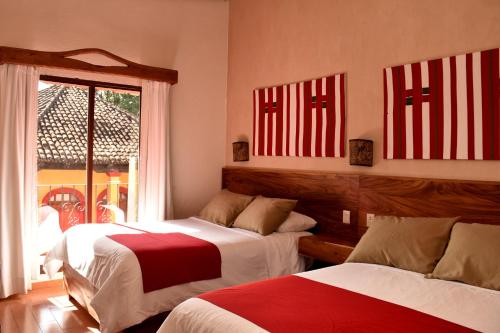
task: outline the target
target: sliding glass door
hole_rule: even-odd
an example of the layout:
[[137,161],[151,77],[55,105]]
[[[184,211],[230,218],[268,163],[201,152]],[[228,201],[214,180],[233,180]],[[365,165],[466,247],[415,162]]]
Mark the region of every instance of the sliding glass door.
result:
[[[77,224],[86,223],[111,223],[137,220],[137,203],[140,115],[140,88],[99,82],[42,76],[39,86],[38,125],[37,145],[38,157],[38,186],[39,218],[41,235],[45,227],[48,235],[64,231]],[[50,243],[50,239],[40,239],[39,242]]]
[[84,86],[67,85],[53,82],[39,82],[38,113],[37,151],[38,163],[38,194],[40,231],[44,231],[40,246],[47,249],[50,244],[52,235],[61,233],[74,225],[87,222],[87,188],[86,179],[87,172],[88,142],[87,138],[89,106],[88,102],[89,88]]
[[96,88],[93,136],[92,165],[94,172],[92,182],[93,186],[92,194],[95,199],[95,214],[93,221],[100,223],[132,221],[137,221],[137,206],[139,143],[140,117],[140,94],[127,91]]

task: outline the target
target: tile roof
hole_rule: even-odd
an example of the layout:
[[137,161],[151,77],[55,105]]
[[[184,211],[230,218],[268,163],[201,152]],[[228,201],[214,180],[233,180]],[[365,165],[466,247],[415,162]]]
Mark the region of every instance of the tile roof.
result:
[[[43,168],[64,169],[78,169],[85,168],[87,151],[87,116],[88,90],[77,87],[54,85],[39,91],[38,127],[37,142],[38,164],[39,169]],[[94,167],[98,170],[104,170],[111,167],[123,170],[127,169],[129,156],[137,156],[139,144],[139,122],[138,117],[110,103],[97,96],[95,103]]]

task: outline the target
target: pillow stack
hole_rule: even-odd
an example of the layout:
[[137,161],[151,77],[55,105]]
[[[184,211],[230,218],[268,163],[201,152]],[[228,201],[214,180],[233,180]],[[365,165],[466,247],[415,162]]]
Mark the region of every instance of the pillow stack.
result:
[[376,216],[372,225],[363,236],[349,257],[345,262],[369,263],[396,267],[402,269],[422,273],[428,278],[434,278],[452,281],[457,281],[484,288],[500,290],[500,261],[497,257],[500,253],[500,226],[495,225],[456,223],[458,217],[447,218]]
[[370,263],[395,267],[425,274],[432,272],[434,268],[444,253],[449,238],[450,232],[457,218],[396,217],[392,216],[376,216],[372,225],[363,236],[349,257],[345,262],[353,262]]
[[234,227],[257,232],[263,235],[268,235],[276,231],[281,232],[297,232],[309,229],[316,225],[316,221],[310,217],[291,211],[296,207],[297,200],[274,198],[269,198],[261,196],[254,197],[235,193],[226,190],[222,190],[205,206],[199,214],[199,217],[207,221],[227,227]]
[[296,200],[273,198],[268,198],[261,196],[257,196],[250,204],[237,218],[234,224],[235,227],[257,232],[263,235],[268,235],[274,232],[283,223],[295,206],[297,202]]
[[237,217],[250,203],[255,197],[234,193],[224,189],[220,192],[203,208],[199,214],[199,217],[210,222],[224,226],[231,227]]

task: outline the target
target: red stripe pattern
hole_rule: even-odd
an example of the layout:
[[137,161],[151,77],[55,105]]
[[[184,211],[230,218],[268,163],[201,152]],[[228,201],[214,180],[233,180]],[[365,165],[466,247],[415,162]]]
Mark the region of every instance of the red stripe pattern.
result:
[[471,53],[388,68],[384,69],[384,159],[441,159],[500,160],[500,101],[499,48],[485,51]]
[[345,103],[345,74],[339,74],[307,81],[253,90],[253,122],[254,126],[253,141],[253,155],[258,156],[295,156],[318,157],[345,157],[345,124],[346,120]]

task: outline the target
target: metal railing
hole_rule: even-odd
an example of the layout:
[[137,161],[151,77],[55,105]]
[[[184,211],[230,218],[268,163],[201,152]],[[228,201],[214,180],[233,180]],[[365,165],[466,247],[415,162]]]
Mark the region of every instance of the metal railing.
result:
[[[59,223],[63,231],[74,225],[88,222],[87,200],[86,196],[87,190],[87,184],[82,184],[74,183],[72,184],[46,184],[37,186],[38,200],[39,207],[46,206],[50,206],[59,213]],[[137,203],[135,194],[133,200],[129,200],[130,183],[126,182],[112,183],[97,183],[92,185],[92,200],[91,211],[93,223],[103,223],[122,222],[127,221],[127,215],[132,214],[136,217]],[[110,201],[108,195],[114,196]],[[134,191],[138,185],[134,184]]]

